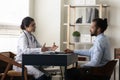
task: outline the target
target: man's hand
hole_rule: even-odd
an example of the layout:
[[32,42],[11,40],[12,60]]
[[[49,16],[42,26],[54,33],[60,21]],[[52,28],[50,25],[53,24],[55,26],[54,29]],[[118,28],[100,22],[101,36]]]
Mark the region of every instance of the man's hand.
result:
[[64,52],[67,53],[73,53],[73,50],[67,49],[65,49]]

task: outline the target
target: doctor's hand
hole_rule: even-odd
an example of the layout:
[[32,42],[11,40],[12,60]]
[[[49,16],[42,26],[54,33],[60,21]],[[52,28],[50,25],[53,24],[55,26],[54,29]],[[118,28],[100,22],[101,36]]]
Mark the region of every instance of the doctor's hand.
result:
[[73,50],[67,49],[65,49],[64,52],[67,53],[74,53]]
[[53,43],[52,48],[51,46],[50,51],[55,51],[58,47],[58,45],[57,47],[55,43]]
[[49,49],[50,48],[46,47],[46,43],[45,42],[41,49],[42,52],[48,51]]

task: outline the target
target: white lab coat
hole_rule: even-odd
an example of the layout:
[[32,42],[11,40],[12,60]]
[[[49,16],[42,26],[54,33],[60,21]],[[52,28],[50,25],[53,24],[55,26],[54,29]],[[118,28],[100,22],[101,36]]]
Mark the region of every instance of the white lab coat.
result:
[[[33,35],[24,30],[20,36],[18,40],[17,51],[17,56],[15,57],[15,61],[19,62],[17,63],[22,63],[22,54],[38,54],[42,53],[41,50],[41,46]],[[37,78],[43,75],[44,73],[39,70],[33,66],[29,65],[31,66],[26,65],[28,73],[29,74],[33,75],[36,79]],[[14,66],[13,65],[13,69],[16,71],[21,71],[21,68]]]

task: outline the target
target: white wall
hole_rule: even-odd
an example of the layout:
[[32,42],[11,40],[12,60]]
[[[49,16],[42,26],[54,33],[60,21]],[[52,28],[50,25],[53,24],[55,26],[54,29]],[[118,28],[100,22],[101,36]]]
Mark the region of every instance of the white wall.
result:
[[35,7],[34,9],[35,3],[34,4],[35,1],[34,0],[30,0],[29,3],[29,15],[32,17],[34,17],[34,11]]
[[53,41],[54,42],[60,47],[60,24],[61,26],[60,21],[60,17],[61,19],[60,12],[60,6],[61,8],[60,3],[61,5],[60,1],[62,0],[35,0],[35,9],[34,13],[35,11],[34,15],[36,22],[37,30],[36,28],[36,33],[35,33],[40,43],[43,44],[44,44],[46,41],[47,45],[52,45]]

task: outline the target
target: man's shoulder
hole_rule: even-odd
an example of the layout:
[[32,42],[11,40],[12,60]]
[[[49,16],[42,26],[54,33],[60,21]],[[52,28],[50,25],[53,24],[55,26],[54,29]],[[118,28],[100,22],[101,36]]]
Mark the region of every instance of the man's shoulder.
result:
[[109,41],[108,37],[104,35],[101,36],[94,41],[97,43],[103,44]]
[[100,35],[98,38],[98,40],[101,40],[99,41],[104,40],[109,38],[107,36],[103,34],[104,35]]

